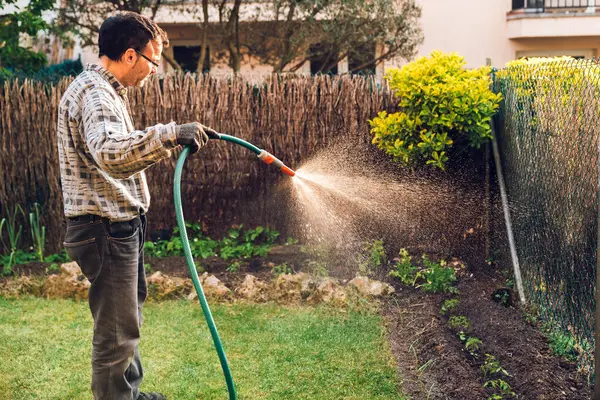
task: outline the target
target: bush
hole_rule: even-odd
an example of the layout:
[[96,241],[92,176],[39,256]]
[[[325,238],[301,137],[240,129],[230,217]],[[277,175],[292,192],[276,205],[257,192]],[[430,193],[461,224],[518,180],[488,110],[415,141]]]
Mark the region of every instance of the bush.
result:
[[464,58],[455,53],[447,54],[440,52],[433,52],[430,57],[423,57],[399,69],[389,69],[385,77],[399,99],[400,112],[390,114],[381,111],[377,117],[370,121],[373,144],[393,157],[395,161],[412,166],[420,162],[444,169],[451,150],[460,151],[467,147],[478,148],[492,137],[489,124],[501,101],[501,95],[493,93],[490,88],[491,80],[489,67],[470,70],[464,68],[465,63]]

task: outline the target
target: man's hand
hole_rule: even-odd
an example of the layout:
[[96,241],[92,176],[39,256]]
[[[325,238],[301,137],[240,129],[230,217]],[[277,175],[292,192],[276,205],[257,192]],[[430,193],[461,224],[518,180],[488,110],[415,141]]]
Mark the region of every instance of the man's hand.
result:
[[184,146],[190,146],[190,155],[195,153],[208,142],[209,138],[204,131],[205,127],[199,123],[195,122],[177,126],[177,143]]

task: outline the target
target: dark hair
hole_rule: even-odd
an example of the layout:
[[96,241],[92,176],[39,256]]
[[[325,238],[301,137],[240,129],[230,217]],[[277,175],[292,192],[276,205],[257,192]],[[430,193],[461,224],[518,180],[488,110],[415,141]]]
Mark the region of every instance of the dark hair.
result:
[[159,27],[156,23],[149,18],[133,12],[122,12],[106,19],[102,24],[100,28],[98,41],[99,47],[99,57],[105,56],[114,61],[118,61],[128,48],[140,51],[152,40],[156,40],[163,43],[163,47],[168,47],[169,43],[166,32]]

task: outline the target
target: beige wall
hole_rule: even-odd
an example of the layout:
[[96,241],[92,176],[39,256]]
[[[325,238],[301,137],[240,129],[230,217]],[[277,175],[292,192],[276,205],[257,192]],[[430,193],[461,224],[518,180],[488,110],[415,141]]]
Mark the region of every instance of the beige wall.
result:
[[[446,52],[456,52],[464,56],[469,68],[481,66],[486,64],[486,59],[490,58],[494,66],[501,66],[506,62],[514,57],[514,52],[507,36],[506,14],[511,8],[511,0],[418,0],[422,8],[421,26],[424,34],[424,41],[418,52],[417,57],[429,55],[433,50],[440,50]],[[387,63],[385,67],[403,63],[400,61]]]
[[[489,58],[494,66],[503,67],[507,62],[522,56],[535,56],[580,55],[591,57],[600,56],[600,28],[596,28],[597,36],[574,36],[552,37],[558,19],[562,26],[573,26],[573,30],[562,32],[562,35],[574,35],[576,26],[584,21],[587,26],[595,20],[596,27],[600,27],[600,14],[582,15],[565,14],[547,15],[523,15],[509,18],[507,14],[511,11],[511,0],[418,0],[422,7],[421,25],[425,37],[416,57],[429,55],[433,50],[441,50],[445,52],[456,52],[464,56],[469,68],[484,66]],[[527,28],[527,37],[515,32],[514,24],[517,19]],[[387,62],[385,67],[404,65],[403,61]]]

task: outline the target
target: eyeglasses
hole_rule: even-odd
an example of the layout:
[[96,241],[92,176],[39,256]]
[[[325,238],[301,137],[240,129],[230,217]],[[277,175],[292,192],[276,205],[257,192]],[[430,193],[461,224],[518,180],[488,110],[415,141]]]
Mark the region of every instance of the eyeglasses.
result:
[[145,55],[140,52],[141,51],[135,50],[136,53],[148,61],[157,68],[159,68],[159,64],[154,61]]

